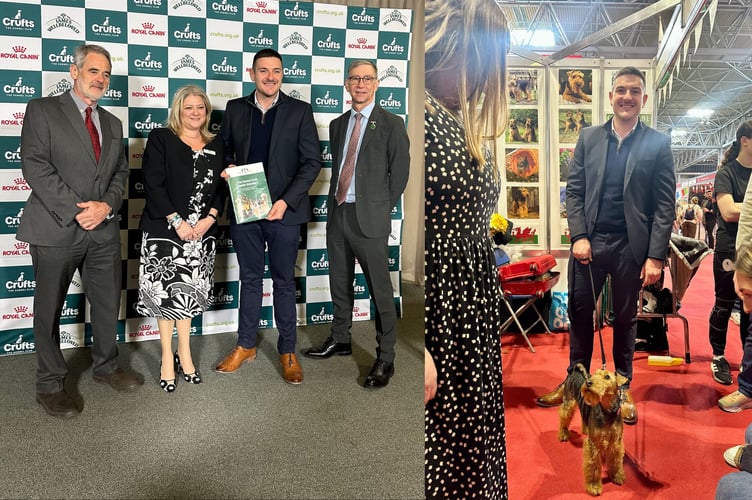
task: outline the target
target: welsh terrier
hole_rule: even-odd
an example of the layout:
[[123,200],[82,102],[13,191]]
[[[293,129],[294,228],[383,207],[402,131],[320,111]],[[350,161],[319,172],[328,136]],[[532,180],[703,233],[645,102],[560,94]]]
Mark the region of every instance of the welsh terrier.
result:
[[626,377],[600,368],[591,376],[582,364],[578,363],[565,380],[563,403],[559,410],[560,422],[558,437],[560,441],[568,441],[570,434],[569,429],[576,407],[579,407],[582,420],[582,430],[585,437],[583,445],[583,467],[586,493],[598,497],[602,491],[602,465],[606,464],[609,479],[614,483],[620,485],[624,483],[625,477],[623,466],[624,451],[623,436],[623,421],[620,410],[621,402],[619,387],[629,381]]

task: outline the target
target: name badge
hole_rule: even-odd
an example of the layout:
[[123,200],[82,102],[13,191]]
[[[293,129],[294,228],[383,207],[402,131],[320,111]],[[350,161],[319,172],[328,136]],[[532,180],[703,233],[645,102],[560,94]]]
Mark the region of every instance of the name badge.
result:
[[215,151],[207,149],[202,149],[203,153],[209,154],[212,155],[216,155]]

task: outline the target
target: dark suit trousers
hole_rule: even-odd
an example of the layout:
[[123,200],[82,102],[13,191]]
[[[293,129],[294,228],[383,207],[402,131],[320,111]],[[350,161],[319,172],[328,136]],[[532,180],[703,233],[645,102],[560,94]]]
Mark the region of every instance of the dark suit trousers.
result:
[[240,268],[240,276],[241,288],[240,293],[238,339],[237,345],[246,348],[256,347],[256,340],[263,300],[263,282],[265,267],[264,250],[268,246],[269,267],[273,285],[273,300],[275,321],[279,334],[277,349],[280,354],[295,353],[297,312],[296,306],[294,273],[299,244],[300,225],[284,225],[278,221],[261,220],[242,224],[231,223],[230,234],[237,252],[237,257]]
[[37,379],[37,393],[52,393],[63,389],[67,368],[60,346],[60,318],[67,291],[76,270],[79,270],[86,295],[90,305],[90,321],[94,337],[91,350],[94,374],[105,376],[117,368],[117,324],[121,293],[122,269],[120,241],[103,244],[97,243],[87,234],[81,242],[75,245],[63,247],[53,247],[30,245],[30,250],[36,282],[33,325],[38,362]]
[[[638,309],[638,299],[641,286],[640,274],[642,265],[635,262],[626,233],[616,234],[597,234],[590,238],[593,260],[589,265],[582,264],[571,256],[568,265],[568,277],[570,332],[570,364],[567,371],[570,372],[576,363],[582,363],[589,371],[594,345],[594,327],[593,316],[595,308],[590,278],[590,269],[596,294],[600,293],[607,276],[611,276],[611,293],[614,314],[613,333],[613,365],[607,360],[607,366],[614,366],[617,372],[631,380],[636,331],[636,316]],[[600,359],[600,346],[598,357]]]
[[388,235],[381,238],[369,238],[363,234],[357,220],[355,204],[347,203],[329,209],[332,213],[327,233],[327,249],[329,257],[329,277],[333,308],[334,321],[332,327],[332,336],[336,342],[350,342],[350,332],[354,302],[354,291],[353,286],[355,261],[356,257],[362,269],[376,310],[375,324],[377,332],[377,357],[388,362],[393,362],[395,356],[394,349],[396,341],[396,310],[388,264]]

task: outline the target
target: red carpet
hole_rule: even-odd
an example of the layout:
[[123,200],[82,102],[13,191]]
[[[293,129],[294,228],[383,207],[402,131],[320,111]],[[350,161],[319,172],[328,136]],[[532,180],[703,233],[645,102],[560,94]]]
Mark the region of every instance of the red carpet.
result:
[[[712,254],[704,260],[689,286],[679,311],[689,319],[691,363],[673,367],[656,367],[647,365],[647,353],[639,352],[635,354],[632,392],[637,404],[639,421],[635,426],[624,426],[626,483],[619,486],[604,478],[603,497],[614,499],[713,499],[718,478],[734,470],[723,461],[722,454],[727,447],[743,443],[745,429],[752,419],[752,410],[731,414],[723,412],[716,406],[719,398],[737,389],[736,378],[742,353],[737,325],[730,321],[726,356],[732,368],[734,385],[724,387],[712,379],[709,362],[712,354],[708,339],[708,319],[713,300]],[[529,335],[537,353],[531,353],[520,334],[502,335],[504,387],[510,498],[514,500],[533,499],[580,499],[591,498],[584,490],[582,467],[582,437],[579,414],[573,421],[571,442],[558,442],[558,409],[537,407],[534,400],[554,387],[563,380],[568,362],[568,335],[563,333]],[[680,319],[669,319],[669,347],[673,356],[684,357],[683,327]],[[613,370],[611,351],[611,328],[603,329],[608,369]],[[597,337],[592,369],[598,369],[602,363]]]

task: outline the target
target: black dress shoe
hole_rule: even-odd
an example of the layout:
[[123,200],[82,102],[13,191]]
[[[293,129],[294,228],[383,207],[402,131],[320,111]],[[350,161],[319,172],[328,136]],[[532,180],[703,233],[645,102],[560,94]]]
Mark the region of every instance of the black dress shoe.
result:
[[352,354],[351,343],[343,343],[335,341],[331,335],[325,341],[322,346],[318,348],[312,347],[303,352],[304,356],[317,359],[325,359],[330,357],[335,354],[341,356],[350,355]]
[[71,418],[77,416],[80,412],[75,402],[66,392],[62,390],[54,393],[36,393],[36,400],[39,404],[49,415],[61,418]]
[[379,388],[387,386],[391,377],[394,373],[394,363],[377,359],[366,378],[363,385],[366,388]]

